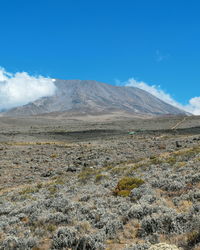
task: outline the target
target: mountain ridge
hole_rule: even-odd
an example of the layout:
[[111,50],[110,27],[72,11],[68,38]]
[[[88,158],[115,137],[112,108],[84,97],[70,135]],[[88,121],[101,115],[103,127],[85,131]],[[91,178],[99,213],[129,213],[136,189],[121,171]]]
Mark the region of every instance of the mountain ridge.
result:
[[38,115],[59,112],[57,113],[68,112],[74,112],[87,113],[91,112],[95,113],[119,111],[126,112],[137,115],[171,115],[186,114],[186,112],[164,102],[156,97],[145,91],[135,87],[115,86],[91,80],[63,80],[55,79],[54,83],[56,87],[56,91],[54,95],[49,97],[43,97],[35,101],[19,107],[13,108],[5,112],[4,115],[9,116],[21,116]]

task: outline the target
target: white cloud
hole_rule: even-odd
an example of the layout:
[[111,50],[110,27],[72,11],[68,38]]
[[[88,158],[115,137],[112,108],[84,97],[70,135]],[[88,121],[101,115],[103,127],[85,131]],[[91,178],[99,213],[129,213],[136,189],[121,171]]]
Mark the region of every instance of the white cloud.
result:
[[4,70],[6,69],[0,68],[0,110],[5,109],[7,109],[27,104],[27,103],[32,102],[38,99],[39,98],[47,96],[51,96],[55,93],[56,87],[53,82],[52,79],[39,76],[34,77],[25,72],[20,72],[13,74],[9,73]]
[[172,98],[172,96],[161,89],[160,86],[152,85],[150,85],[144,82],[135,80],[134,78],[130,78],[129,80],[124,83],[125,86],[136,87],[144,90],[150,93],[163,101],[172,105],[176,107],[191,113],[195,115],[200,115],[200,97],[195,97],[189,100],[188,104],[187,105],[183,105]]
[[200,115],[200,97],[194,97],[193,99],[192,97],[189,101],[189,103],[186,107],[187,111],[193,113],[195,115]]

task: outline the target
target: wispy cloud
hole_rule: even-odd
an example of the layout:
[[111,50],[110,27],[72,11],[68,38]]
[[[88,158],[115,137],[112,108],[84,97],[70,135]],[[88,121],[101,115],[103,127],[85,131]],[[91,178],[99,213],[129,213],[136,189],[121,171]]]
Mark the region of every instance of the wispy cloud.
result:
[[157,62],[161,62],[169,58],[171,56],[168,54],[163,54],[160,50],[156,50],[156,60]]
[[127,80],[129,81],[124,82],[123,85],[131,87],[136,87],[144,90],[148,92],[167,103],[172,105],[178,108],[186,111],[191,113],[195,115],[200,115],[200,97],[196,97],[192,98],[189,100],[187,105],[183,105],[175,100],[174,99],[169,93],[167,93],[161,89],[161,87],[157,85],[150,85],[142,81],[138,81],[133,78],[131,78]]
[[56,87],[54,84],[52,79],[40,76],[30,76],[28,73],[24,72],[20,72],[13,74],[8,72],[7,73],[5,69],[1,68],[0,69],[0,110],[5,109],[7,109],[27,104],[28,103],[36,100],[39,98],[46,96],[51,96],[55,93]]

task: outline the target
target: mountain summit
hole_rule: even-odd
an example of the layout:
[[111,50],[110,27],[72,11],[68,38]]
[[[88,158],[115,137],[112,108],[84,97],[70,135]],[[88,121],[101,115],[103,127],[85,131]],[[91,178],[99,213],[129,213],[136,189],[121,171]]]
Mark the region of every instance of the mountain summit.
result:
[[166,103],[147,92],[138,88],[132,87],[123,87],[115,86],[90,80],[55,80],[54,84],[56,85],[57,89],[54,95],[50,97],[44,97],[21,107],[14,108],[6,112],[5,115],[18,116],[36,115],[48,113],[62,112],[95,113],[107,113],[117,111],[126,112],[137,115],[165,115],[170,114],[174,115],[181,114],[185,114],[186,112]]

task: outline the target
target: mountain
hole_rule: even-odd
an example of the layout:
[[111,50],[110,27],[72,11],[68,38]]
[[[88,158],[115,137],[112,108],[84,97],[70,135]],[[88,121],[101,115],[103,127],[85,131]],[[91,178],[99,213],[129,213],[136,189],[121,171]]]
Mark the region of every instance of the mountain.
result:
[[40,114],[60,112],[96,113],[107,113],[117,111],[122,111],[137,115],[165,115],[170,114],[174,115],[181,114],[185,114],[185,112],[166,103],[145,91],[134,87],[122,87],[109,85],[107,84],[89,80],[55,80],[55,84],[57,88],[55,95],[50,97],[44,97],[26,105],[12,109],[4,113],[4,115],[15,116],[38,115]]

